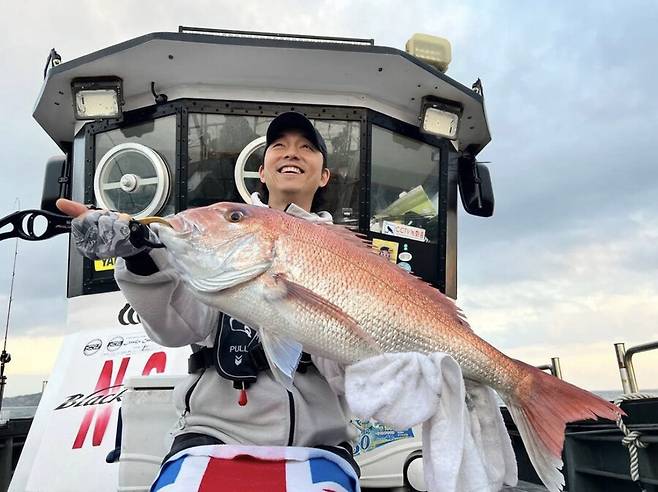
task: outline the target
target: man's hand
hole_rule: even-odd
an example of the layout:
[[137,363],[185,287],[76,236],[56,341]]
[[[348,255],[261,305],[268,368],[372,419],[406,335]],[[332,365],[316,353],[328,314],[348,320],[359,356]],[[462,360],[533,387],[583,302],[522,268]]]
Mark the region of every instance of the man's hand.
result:
[[90,211],[84,204],[70,200],[61,198],[56,201],[57,208],[63,213],[72,217],[77,218],[81,218],[81,216]]
[[130,233],[129,224],[131,217],[127,214],[104,210],[90,210],[81,203],[65,199],[59,199],[56,203],[59,210],[75,219],[71,222],[71,232],[75,245],[82,255],[93,260],[119,256],[124,257],[131,256],[143,251],[145,247],[136,248],[129,240]]

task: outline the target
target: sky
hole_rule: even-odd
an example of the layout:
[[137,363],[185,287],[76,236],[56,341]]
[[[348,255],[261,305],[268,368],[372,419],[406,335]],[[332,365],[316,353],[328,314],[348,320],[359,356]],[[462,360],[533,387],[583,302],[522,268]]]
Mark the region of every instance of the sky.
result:
[[[0,94],[4,116],[0,121],[3,178],[0,182],[0,217],[15,211],[17,198],[22,208],[39,208],[45,161],[60,151],[31,117],[49,50],[55,47],[65,61],[150,32],[178,30],[178,25],[375,39],[377,45],[401,48],[415,31],[445,37],[452,43],[453,60],[447,74],[468,87],[479,77],[483,81],[488,119],[493,140],[478,157],[490,166],[496,199],[495,216],[485,219],[459,213],[459,302],[476,332],[507,354],[533,364],[549,363],[551,357],[560,356],[564,378],[594,391],[621,388],[612,344],[619,341],[630,345],[658,340],[658,190],[658,172],[653,145],[658,127],[658,100],[653,91],[658,82],[658,59],[653,51],[658,42],[658,5],[651,1],[607,2],[506,1],[398,1],[296,0],[264,2],[247,1],[82,1],[36,2],[6,2],[0,22]],[[41,243],[20,242],[7,348],[14,358],[7,366],[7,396],[41,391],[66,332],[66,238],[62,236]],[[4,326],[12,273],[15,241],[0,241],[0,309]],[[658,351],[636,357],[636,368],[640,389],[658,388]]]

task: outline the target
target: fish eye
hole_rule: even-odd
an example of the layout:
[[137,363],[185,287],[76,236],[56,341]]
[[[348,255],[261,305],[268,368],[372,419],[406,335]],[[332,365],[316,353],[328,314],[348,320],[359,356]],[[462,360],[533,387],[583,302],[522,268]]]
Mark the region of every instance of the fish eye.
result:
[[244,216],[243,212],[239,210],[235,210],[230,212],[228,216],[228,220],[235,223],[240,221]]

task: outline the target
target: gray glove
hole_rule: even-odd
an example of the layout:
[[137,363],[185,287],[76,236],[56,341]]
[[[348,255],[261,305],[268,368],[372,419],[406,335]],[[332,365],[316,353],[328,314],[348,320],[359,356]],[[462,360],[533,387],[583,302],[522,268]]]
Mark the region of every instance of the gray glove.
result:
[[134,246],[129,239],[130,232],[129,221],[121,217],[119,213],[109,211],[95,210],[86,214],[81,218],[75,218],[71,224],[71,233],[75,244],[80,253],[87,258],[94,260],[115,257],[125,257],[134,255],[146,249],[145,245],[139,248]]

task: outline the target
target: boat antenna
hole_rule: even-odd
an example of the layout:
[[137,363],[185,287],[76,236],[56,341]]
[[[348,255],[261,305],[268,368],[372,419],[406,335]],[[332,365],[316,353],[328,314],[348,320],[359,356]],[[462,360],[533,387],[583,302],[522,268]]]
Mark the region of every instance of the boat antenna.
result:
[[[13,297],[13,293],[16,265],[18,246],[18,237],[16,237],[15,248],[12,272],[10,291],[7,314],[3,348],[0,354],[0,411],[2,408],[5,384],[6,386],[5,366],[11,359],[11,355],[6,351],[11,308]],[[20,210],[20,201],[17,197],[16,201],[17,203],[17,210]]]

